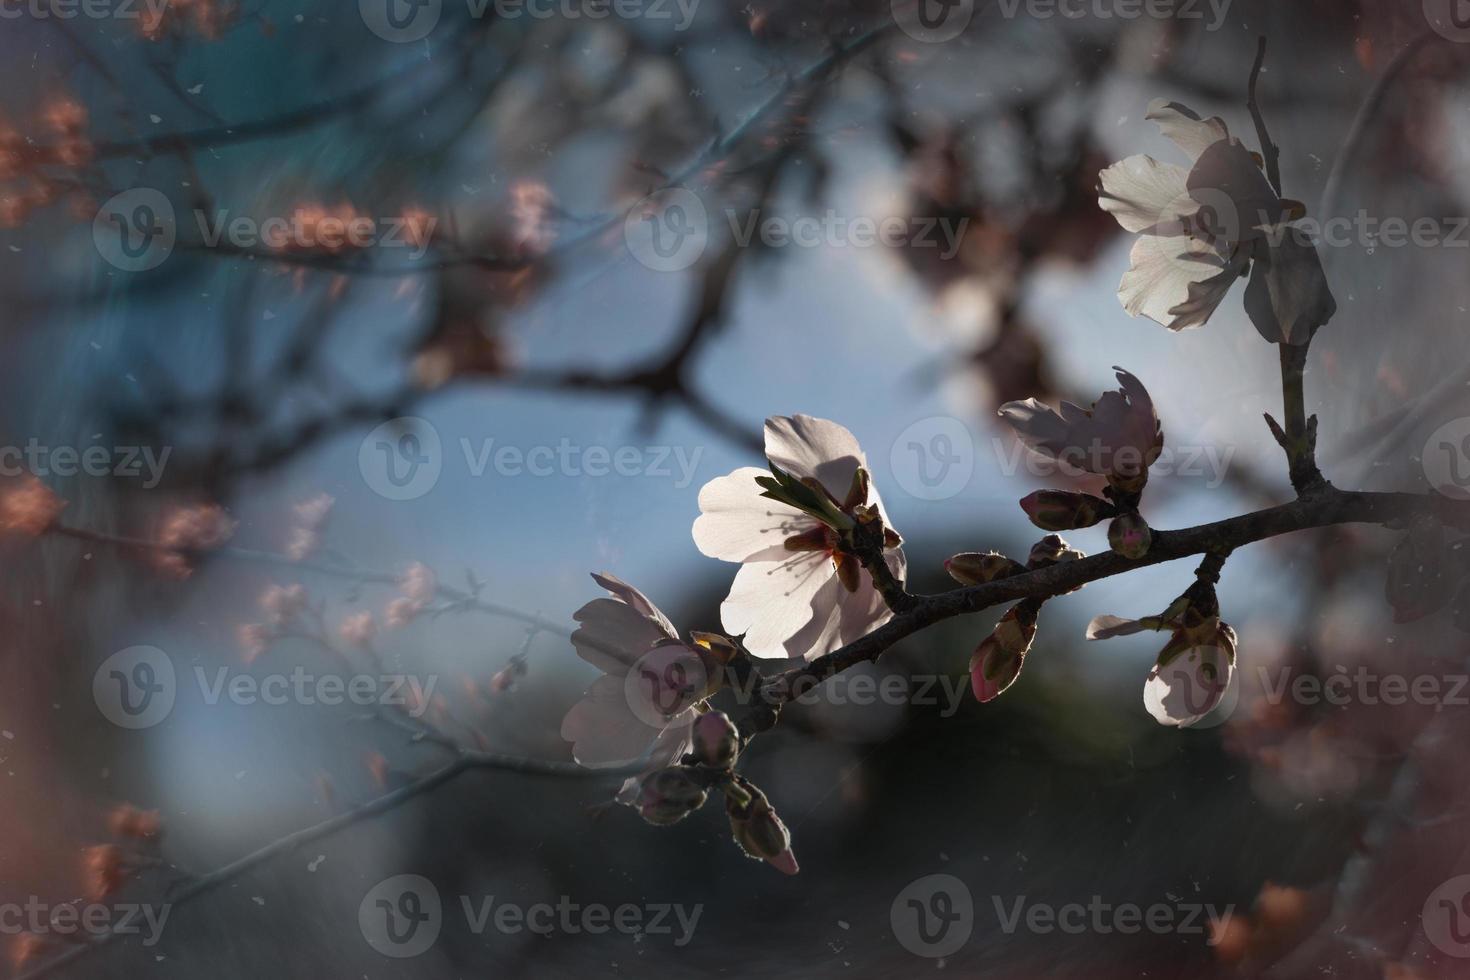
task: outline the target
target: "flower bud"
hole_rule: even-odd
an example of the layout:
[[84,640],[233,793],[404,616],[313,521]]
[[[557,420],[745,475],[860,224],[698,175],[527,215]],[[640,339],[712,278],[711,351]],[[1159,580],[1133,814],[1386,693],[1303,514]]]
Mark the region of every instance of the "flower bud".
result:
[[1025,656],[1035,636],[1038,606],[1030,601],[1024,601],[1006,611],[992,633],[973,652],[970,663],[972,689],[977,699],[983,703],[993,700],[1007,689],[1017,678],[1022,668]]
[[1107,501],[1087,494],[1060,490],[1039,490],[1022,499],[1020,506],[1034,525],[1046,531],[1058,531],[1091,527],[1113,512],[1113,506]]
[[741,803],[732,795],[727,795],[727,807],[733,838],[747,856],[765,861],[788,875],[795,875],[800,870],[790,848],[790,833],[761,791],[745,783],[742,788],[749,794],[749,802]]
[[1152,545],[1152,533],[1146,521],[1136,512],[1130,512],[1114,519],[1109,525],[1108,538],[1112,550],[1129,559],[1142,559],[1146,554]]
[[960,553],[946,560],[944,564],[949,575],[962,585],[970,586],[982,584],[1010,576],[1023,573],[1026,569],[1019,563],[997,552],[977,553]]
[[682,768],[670,768],[657,771],[644,778],[640,786],[636,804],[641,816],[650,823],[658,825],[670,825],[678,822],[703,805],[707,797],[707,790]]
[[1027,569],[1036,569],[1066,561],[1076,560],[1085,557],[1084,553],[1070,547],[1066,541],[1056,534],[1048,535],[1033,546],[1028,557]]
[[724,769],[732,765],[739,752],[740,740],[737,728],[727,715],[718,711],[711,711],[699,716],[692,725],[692,751],[697,760],[705,766]]

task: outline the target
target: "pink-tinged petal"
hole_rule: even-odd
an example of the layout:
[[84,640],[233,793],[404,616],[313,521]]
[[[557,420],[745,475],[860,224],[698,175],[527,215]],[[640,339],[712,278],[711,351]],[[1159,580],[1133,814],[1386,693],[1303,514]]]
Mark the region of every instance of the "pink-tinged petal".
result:
[[579,657],[606,673],[621,675],[656,643],[677,637],[667,619],[649,604],[657,618],[648,615],[621,599],[599,597],[584,605],[573,616],[581,625],[570,637]]
[[799,873],[799,866],[791,849],[789,848],[774,857],[767,859],[767,863],[791,877]]
[[707,556],[733,562],[778,561],[789,555],[784,545],[786,539],[818,526],[814,519],[788,506],[761,496],[762,490],[755,482],[756,477],[770,475],[769,471],[747,466],[707,483],[699,493],[699,505],[702,513],[693,526],[693,539],[698,549]]
[[1235,138],[1214,143],[1205,149],[1186,179],[1189,195],[1201,205],[1201,209],[1214,212],[1207,217],[1212,231],[1233,243],[1260,237],[1263,229],[1280,223],[1286,208],[1248,150]]
[[1150,630],[1151,627],[1138,620],[1132,620],[1110,615],[1100,615],[1089,621],[1086,631],[1086,640],[1101,640],[1130,635]]
[[691,711],[674,720],[656,739],[648,753],[640,773],[625,780],[615,795],[616,802],[626,805],[632,805],[638,796],[644,778],[652,772],[675,765],[691,750],[691,726],[696,716],[696,712]]
[[1189,172],[1182,167],[1157,161],[1145,155],[1136,155],[1125,159],[1101,171],[1099,175],[1099,206],[1113,216],[1126,231],[1179,235],[1184,234],[1184,220],[1198,210],[1198,204],[1189,196],[1187,183]]
[[812,600],[825,585],[839,586],[831,560],[825,553],[810,552],[791,555],[779,562],[750,562],[741,566],[721,607],[722,625],[731,636],[744,634],[744,646],[753,656],[776,659],[802,655],[788,653],[787,642],[813,622]]
[[561,738],[573,743],[573,757],[579,764],[591,768],[613,767],[639,761],[661,734],[660,730],[646,724],[635,715],[627,702],[623,678],[604,674],[594,682],[581,700],[569,710],[561,725]]
[[1315,245],[1304,231],[1295,226],[1287,226],[1256,243],[1250,281],[1245,294],[1245,308],[1253,323],[1264,338],[1271,342],[1299,345],[1307,343],[1316,329],[1332,318],[1337,308]]
[[1145,685],[1143,698],[1146,709],[1159,723],[1167,726],[1188,727],[1200,721],[1220,704],[1229,688],[1234,672],[1232,660],[1220,646],[1192,648],[1170,659],[1167,664],[1157,665],[1151,670]]
[[[1054,456],[1064,451],[1068,446],[1071,427],[1063,417],[1035,398],[1010,402],[1001,406],[998,413],[1014,430],[1024,444],[1035,451]],[[1064,405],[1063,412],[1067,413],[1069,406]]]
[[1145,119],[1156,123],[1164,136],[1172,141],[1194,162],[1208,147],[1221,140],[1229,138],[1228,128],[1220,117],[1202,118],[1192,110],[1182,104],[1161,99],[1155,99],[1149,104]]
[[1130,267],[1120,282],[1118,297],[1127,312],[1134,316],[1143,315],[1175,331],[1199,326],[1207,321],[1246,266],[1248,255],[1243,249],[1224,257],[1203,239],[1184,237],[1166,237],[1143,235],[1135,243],[1130,254]]
[[765,452],[768,459],[778,467],[800,478],[816,478],[839,501],[844,500],[859,466],[866,466],[866,459],[856,439],[848,429],[832,421],[799,414],[791,417],[774,417],[767,419],[765,426]]
[[592,573],[594,581],[642,615],[658,624],[670,638],[678,639],[678,632],[669,619],[640,591],[610,573]]

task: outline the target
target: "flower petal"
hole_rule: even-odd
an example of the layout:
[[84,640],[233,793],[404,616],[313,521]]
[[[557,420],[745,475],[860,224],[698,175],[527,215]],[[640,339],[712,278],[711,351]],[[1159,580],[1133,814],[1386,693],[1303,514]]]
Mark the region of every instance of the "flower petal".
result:
[[661,733],[659,729],[647,725],[634,714],[626,700],[623,678],[604,674],[593,682],[582,699],[569,710],[562,723],[561,734],[563,739],[573,743],[573,757],[579,764],[591,768],[610,767],[635,762],[642,758]]
[[753,656],[765,658],[800,656],[803,651],[788,654],[785,644],[808,626],[812,619],[812,599],[825,585],[837,583],[831,560],[825,553],[807,551],[773,562],[747,562],[741,566],[721,607],[722,625],[731,636],[744,634],[744,646]]
[[1200,222],[1208,225],[1214,234],[1231,244],[1259,237],[1263,229],[1279,223],[1287,210],[1248,150],[1235,138],[1214,143],[1204,150],[1187,178],[1187,192],[1200,206]]
[[1245,295],[1245,309],[1263,338],[1273,343],[1303,344],[1308,342],[1316,329],[1327,322],[1336,312],[1336,302],[1331,292],[1315,245],[1301,227],[1289,225],[1281,229],[1282,234],[1269,236],[1255,243],[1252,273]]
[[1194,161],[1213,143],[1229,138],[1228,128],[1220,117],[1204,119],[1183,104],[1155,98],[1149,105],[1145,118],[1156,123],[1164,136],[1170,139]]
[[1233,663],[1219,646],[1193,647],[1162,666],[1157,664],[1150,672],[1144,688],[1145,709],[1161,724],[1186,728],[1200,721],[1222,702],[1233,678]]
[[1099,204],[1102,209],[1111,213],[1124,229],[1131,232],[1157,231],[1168,234],[1183,234],[1183,221],[1197,209],[1197,204],[1190,198],[1187,183],[1190,172],[1176,165],[1159,162],[1146,155],[1137,155],[1127,158],[1101,171],[1099,175]]
[[799,414],[791,417],[774,417],[767,419],[765,426],[765,454],[772,463],[799,478],[806,477],[818,479],[838,501],[844,500],[858,466],[866,466],[866,459],[856,439],[848,429],[832,421]]
[[1227,260],[1206,242],[1198,238],[1144,236],[1136,241],[1130,254],[1131,264],[1120,283],[1118,297],[1127,312],[1134,316],[1143,315],[1175,331],[1202,325],[1218,306],[1245,266],[1247,259],[1245,250],[1239,250]]
[[616,594],[619,598],[597,598],[582,606],[573,616],[582,625],[571,635],[571,641],[581,658],[606,673],[620,676],[655,644],[668,639],[677,639],[677,632],[669,621],[642,593],[612,576],[604,574],[592,576],[599,584]]
[[1128,619],[1111,615],[1100,615],[1089,621],[1086,631],[1086,640],[1102,640],[1144,632],[1152,628],[1141,621]]
[[818,526],[814,519],[786,505],[760,496],[762,490],[755,482],[756,477],[769,475],[769,471],[747,466],[711,481],[702,488],[699,495],[700,517],[695,521],[692,531],[695,545],[706,556],[734,562],[782,560],[788,553],[784,546],[785,539]]

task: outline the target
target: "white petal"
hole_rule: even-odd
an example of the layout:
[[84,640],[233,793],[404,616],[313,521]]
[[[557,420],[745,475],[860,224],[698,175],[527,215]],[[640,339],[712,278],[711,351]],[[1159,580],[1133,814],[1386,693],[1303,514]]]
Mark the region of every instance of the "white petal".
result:
[[562,723],[561,738],[573,743],[573,758],[581,765],[594,768],[620,765],[640,760],[660,734],[660,730],[645,724],[632,711],[627,701],[622,677],[603,675],[594,682],[583,698],[569,710]]
[[1227,260],[1202,240],[1184,237],[1164,237],[1143,235],[1136,241],[1130,254],[1131,264],[1120,283],[1118,296],[1126,311],[1133,316],[1143,315],[1175,331],[1203,324],[1222,300],[1244,266],[1247,257],[1239,251]]
[[1102,640],[1122,636],[1131,635],[1148,630],[1147,626],[1138,621],[1110,615],[1100,615],[1090,621],[1086,630],[1086,640]]
[[640,591],[610,573],[603,572],[591,575],[595,582],[626,603],[642,615],[658,624],[669,638],[678,639],[678,632],[669,619]]
[[1171,140],[1193,160],[1197,159],[1210,145],[1229,136],[1225,123],[1218,117],[1203,119],[1195,112],[1182,104],[1157,98],[1150,103],[1145,118],[1158,124],[1163,135]]
[[1336,312],[1336,304],[1329,287],[1315,246],[1303,231],[1294,226],[1285,226],[1279,236],[1273,235],[1256,243],[1251,278],[1245,294],[1245,309],[1264,339],[1274,343],[1302,344],[1307,342],[1316,329],[1327,322]]
[[839,502],[845,498],[857,468],[866,465],[866,460],[856,439],[850,431],[838,423],[805,415],[768,418],[765,427],[765,454],[772,463],[798,477],[816,478]]
[[1233,664],[1219,647],[1197,647],[1179,654],[1165,666],[1154,665],[1144,687],[1144,704],[1149,713],[1161,724],[1186,728],[1201,720],[1220,704],[1233,679]]
[[692,531],[695,545],[705,556],[736,562],[780,560],[788,555],[783,543],[787,538],[818,526],[814,519],[786,505],[760,496],[763,491],[755,482],[756,476],[770,476],[769,471],[747,466],[707,483],[699,493],[700,517],[695,521]]
[[1099,205],[1114,216],[1124,229],[1131,232],[1141,232],[1157,228],[1172,234],[1181,234],[1183,219],[1197,210],[1197,204],[1190,198],[1187,185],[1188,171],[1176,165],[1159,162],[1145,155],[1135,155],[1112,165],[1100,172]]
[[655,644],[674,635],[672,628],[660,612],[655,619],[620,599],[598,598],[584,605],[573,616],[581,625],[570,638],[580,657],[606,673],[621,675]]
[[812,600],[824,585],[836,579],[831,559],[822,552],[794,553],[777,562],[754,562],[743,564],[737,573],[728,596],[721,605],[722,624],[729,635],[745,634],[744,644],[752,655],[765,658],[783,658],[788,656],[785,644],[813,620]]

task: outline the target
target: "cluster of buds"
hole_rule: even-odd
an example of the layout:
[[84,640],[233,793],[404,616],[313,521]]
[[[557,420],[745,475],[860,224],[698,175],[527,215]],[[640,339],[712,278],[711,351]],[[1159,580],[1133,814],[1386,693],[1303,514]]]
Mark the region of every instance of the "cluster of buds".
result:
[[1033,399],[1009,403],[1001,407],[1000,414],[1015,430],[1019,439],[1031,450],[1074,468],[1078,475],[1091,474],[1103,476],[1107,482],[1101,496],[1066,490],[1045,489],[1028,495],[1019,503],[1033,524],[1046,531],[1063,531],[1090,527],[1110,518],[1109,541],[1112,549],[1129,558],[1142,558],[1152,545],[1152,533],[1137,511],[1150,468],[1162,452],[1164,441],[1162,428],[1147,390],[1138,379],[1122,369],[1115,369],[1121,388],[1104,393],[1089,410],[1065,401],[1057,412]]
[[164,517],[155,538],[156,548],[154,555],[157,566],[166,573],[178,579],[186,579],[194,572],[197,558],[202,554],[222,548],[234,533],[236,522],[217,504],[199,504],[176,508]]
[[154,41],[170,38],[180,38],[191,31],[207,41],[217,40],[237,17],[238,9],[234,4],[211,0],[170,0],[166,5],[147,4],[141,16],[139,30],[144,38]]
[[[970,662],[972,689],[977,699],[983,703],[993,700],[1011,686],[1019,676],[1026,656],[1035,638],[1039,613],[1044,599],[1027,598],[1013,606],[1004,613],[992,632],[973,651]],[[1032,546],[1026,566],[999,553],[961,553],[945,561],[946,570],[957,581],[965,585],[978,585],[1083,557],[1083,553],[1071,547],[1059,535],[1051,534]]]
[[54,527],[67,503],[33,475],[27,474],[0,482],[0,533],[11,532],[34,537],[40,536]]
[[1088,640],[1100,640],[1147,631],[1167,632],[1171,635],[1159,653],[1143,690],[1145,707],[1156,720],[1165,725],[1187,727],[1198,723],[1222,702],[1232,680],[1236,662],[1237,638],[1233,629],[1221,620],[1215,586],[1225,555],[1210,555],[1200,564],[1196,582],[1159,615],[1130,620],[1114,616],[1098,616],[1087,627]]
[[857,467],[845,498],[840,501],[818,480],[811,478],[799,479],[772,463],[770,477],[757,477],[755,481],[762,489],[762,496],[791,506],[816,519],[819,525],[785,540],[785,549],[792,552],[823,551],[830,553],[838,579],[851,594],[861,586],[863,568],[884,570],[883,553],[901,546],[903,541],[898,532],[887,526],[878,504],[870,503],[871,487],[869,472],[863,467]]
[[95,146],[87,135],[88,111],[78,100],[68,96],[59,96],[43,104],[35,118],[40,135],[27,136],[9,123],[0,120],[0,184],[8,185],[0,188],[0,227],[15,228],[23,224],[33,211],[49,206],[62,197],[68,185],[49,172],[50,168],[78,169],[91,162],[95,154]]
[[114,843],[100,844],[86,848],[83,853],[83,870],[86,881],[86,893],[93,901],[99,901],[116,892],[132,877],[142,870],[159,865],[158,850],[163,831],[162,819],[157,811],[145,811],[129,804],[123,804],[114,809],[108,819],[109,830],[119,840]]

